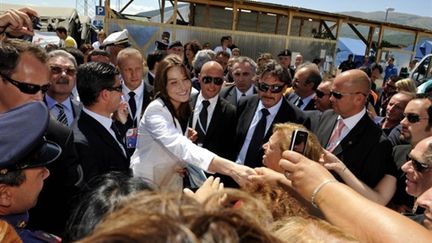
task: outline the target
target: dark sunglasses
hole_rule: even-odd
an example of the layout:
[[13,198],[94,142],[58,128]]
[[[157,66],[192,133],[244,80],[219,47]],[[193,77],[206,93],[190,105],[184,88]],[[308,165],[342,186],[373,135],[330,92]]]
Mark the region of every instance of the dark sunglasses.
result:
[[431,166],[427,164],[422,163],[420,162],[408,155],[408,160],[410,160],[414,169],[418,172],[422,172],[430,168]]
[[258,83],[257,86],[259,90],[263,92],[267,92],[269,89],[271,93],[280,93],[283,89],[285,85],[286,84],[274,85],[270,85],[263,83]]
[[316,92],[316,96],[319,98],[321,98],[325,96],[326,95],[331,95],[329,94],[331,93],[327,94],[319,90],[314,91]]
[[2,75],[0,76],[18,88],[22,93],[29,94],[35,94],[40,91],[44,94],[47,92],[50,86],[50,84],[42,85],[31,84],[23,82],[18,81],[6,76]]
[[116,91],[122,93],[122,85],[120,84],[119,86],[115,86],[106,88],[105,89],[109,91]]
[[332,96],[337,99],[339,99],[343,98],[343,96],[351,95],[362,94],[364,96],[365,96],[367,95],[361,92],[344,93],[343,93],[335,91],[331,90],[333,91],[330,91],[330,96]]
[[223,78],[218,77],[204,76],[202,79],[205,84],[208,84],[212,82],[216,85],[218,85],[218,86],[223,84],[224,80]]
[[63,72],[67,74],[69,76],[74,76],[76,73],[76,69],[72,68],[65,68],[65,69],[61,67],[57,66],[50,66],[50,70],[52,74],[62,74]]
[[408,122],[412,123],[416,123],[423,119],[428,119],[426,118],[421,118],[420,115],[413,113],[409,113],[405,114],[404,112],[404,116],[408,121]]

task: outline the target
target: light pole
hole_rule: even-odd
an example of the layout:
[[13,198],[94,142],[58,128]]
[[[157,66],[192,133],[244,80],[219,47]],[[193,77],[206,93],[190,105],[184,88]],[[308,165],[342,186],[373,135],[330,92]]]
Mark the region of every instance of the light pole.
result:
[[388,13],[391,11],[395,11],[395,9],[390,7],[389,7],[387,8],[386,9],[385,18],[385,22],[387,22],[388,17]]

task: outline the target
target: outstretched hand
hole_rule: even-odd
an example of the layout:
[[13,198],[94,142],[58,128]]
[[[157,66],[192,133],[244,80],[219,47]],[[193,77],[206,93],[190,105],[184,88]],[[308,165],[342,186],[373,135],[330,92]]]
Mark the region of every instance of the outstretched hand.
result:
[[[203,203],[212,195],[222,191],[224,187],[223,183],[220,182],[220,178],[218,177],[215,178],[211,175],[195,193],[189,189],[187,188],[186,188],[182,191],[188,196],[195,199],[196,200],[201,203]],[[224,197],[219,200],[224,201]]]
[[240,187],[243,187],[252,181],[249,180],[249,176],[258,174],[253,169],[247,166],[243,165],[235,164],[234,168],[231,172],[230,175],[236,182],[236,183],[240,185]]
[[319,161],[323,166],[329,170],[332,170],[338,173],[342,173],[343,172],[347,169],[346,165],[333,154],[330,152],[326,150],[325,149]]

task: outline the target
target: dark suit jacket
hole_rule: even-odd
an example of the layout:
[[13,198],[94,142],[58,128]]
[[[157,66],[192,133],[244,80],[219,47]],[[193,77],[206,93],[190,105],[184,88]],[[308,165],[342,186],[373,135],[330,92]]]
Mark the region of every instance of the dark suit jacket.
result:
[[87,183],[93,177],[113,171],[117,171],[129,173],[129,158],[124,155],[122,150],[117,142],[109,132],[96,120],[83,111],[82,111],[76,126],[74,128],[75,142],[76,148],[80,158],[84,173],[84,178]]
[[[299,97],[295,92],[290,93],[287,97],[287,100],[293,104],[295,105],[295,103]],[[312,110],[316,110],[315,108],[314,99],[311,99],[306,105],[303,110],[305,111]]]
[[80,166],[74,143],[74,137],[72,129],[58,122],[55,118],[51,115],[46,135],[47,139],[56,143],[63,149],[61,155],[56,161],[46,166],[50,171],[50,176],[44,182],[44,186],[39,195],[37,205],[29,211],[30,215],[29,227],[36,230],[41,230],[61,236],[63,232],[66,222],[69,217],[71,209],[76,206],[68,204],[71,200],[79,191],[82,181],[82,170]]
[[[235,106],[237,106],[237,104],[241,101],[237,102],[237,96],[235,87],[237,86],[233,85],[230,85],[232,86],[223,87],[220,92],[220,97],[223,98]],[[257,95],[257,91],[255,87],[254,86],[253,93]]]
[[[144,112],[148,105],[152,100],[153,96],[153,87],[146,82],[144,82],[144,87],[143,85],[144,90],[143,95],[143,100],[142,104],[141,113],[137,120],[135,125],[131,115],[132,114],[129,114],[126,122],[125,125],[118,121],[115,121],[115,123],[120,132],[123,138],[124,137],[125,137],[127,130],[133,127],[137,128],[137,127]],[[132,155],[135,149],[127,149],[127,153],[129,157]]]
[[[356,177],[372,188],[382,179],[385,174],[390,174],[395,176],[396,170],[391,157],[391,152],[392,148],[390,142],[386,139],[381,130],[369,117],[367,112],[333,151],[336,156],[343,161]],[[337,120],[338,115],[332,110],[323,111],[318,127],[318,129],[315,133],[324,149],[327,145]]]
[[[219,96],[219,97],[209,124],[206,135],[203,142],[203,147],[213,152],[222,157],[232,160],[234,160],[236,155],[235,153],[234,144],[236,127],[237,123],[236,112],[236,107],[231,104]],[[198,94],[192,96],[190,102],[193,111],[194,107],[195,108],[198,95]],[[192,117],[190,120],[190,125],[192,128]]]
[[[257,95],[253,95],[241,100],[237,108],[238,118],[237,128],[236,133],[237,134],[236,141],[236,151],[237,157],[242,147],[251,124],[260,100]],[[295,106],[284,99],[286,98],[282,98],[282,104],[273,121],[272,126],[277,123],[291,122],[305,125],[308,128],[310,128],[310,120],[306,117],[304,113]],[[247,165],[254,167],[258,167],[262,166],[262,158],[264,151],[261,147],[259,155],[254,161],[247,161]],[[267,142],[272,134],[272,128],[271,126],[265,135],[261,145]]]

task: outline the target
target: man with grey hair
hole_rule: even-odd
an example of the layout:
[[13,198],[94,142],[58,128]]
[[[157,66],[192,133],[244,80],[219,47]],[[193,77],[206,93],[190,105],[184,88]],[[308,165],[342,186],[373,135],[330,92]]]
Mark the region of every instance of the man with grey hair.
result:
[[234,85],[223,88],[220,93],[220,96],[236,106],[241,98],[245,98],[245,96],[249,96],[257,93],[254,83],[254,77],[257,69],[257,65],[250,57],[242,56],[235,59],[232,67],[231,71],[234,81]]
[[296,71],[292,82],[294,92],[290,93],[287,98],[288,100],[302,110],[315,110],[315,106],[314,102],[315,92],[320,83],[322,79],[319,70],[315,64],[310,63],[306,63],[299,66]]
[[194,58],[192,63],[194,71],[194,76],[192,79],[192,85],[195,89],[199,90],[201,89],[199,80],[198,78],[201,71],[202,66],[207,62],[214,60],[215,60],[216,56],[216,54],[213,50],[207,49],[202,50],[198,51]]
[[82,109],[82,104],[74,99],[71,98],[72,92],[75,86],[77,64],[75,58],[69,53],[63,50],[55,50],[48,53],[47,65],[50,71],[49,76],[50,86],[45,96],[44,100],[48,107],[51,114],[61,123],[67,126],[71,126],[76,120]]

